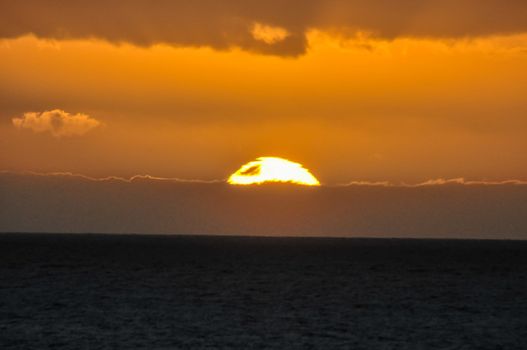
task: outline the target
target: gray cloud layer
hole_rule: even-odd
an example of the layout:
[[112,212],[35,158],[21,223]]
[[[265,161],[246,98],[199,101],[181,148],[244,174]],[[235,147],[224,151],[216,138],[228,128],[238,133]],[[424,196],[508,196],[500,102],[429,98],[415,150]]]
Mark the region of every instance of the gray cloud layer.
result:
[[[0,3],[0,37],[11,38],[31,33],[44,38],[98,38],[118,43],[125,42],[140,45],[163,43],[180,46],[208,46],[217,49],[227,49],[234,46],[257,52],[284,55],[299,55],[306,51],[306,31],[313,28],[340,30],[352,33],[356,30],[369,31],[382,38],[394,38],[400,36],[435,37],[454,37],[477,36],[527,31],[527,2],[520,0],[501,1],[497,0],[403,0],[399,1],[383,0],[288,0],[257,0],[196,0],[191,2],[180,0],[161,0],[153,2],[145,0],[122,1],[118,0],[67,1],[37,0],[20,1],[14,0],[5,0]],[[255,22],[284,28],[289,34],[285,39],[270,44],[256,39],[251,33],[252,26]]]
[[262,235],[297,235],[391,237],[503,238],[527,239],[527,185],[516,183],[487,185],[456,182],[411,187],[397,186],[368,186],[358,185],[310,188],[286,185],[247,187],[230,186],[223,183],[199,183],[158,180],[146,177],[138,177],[128,181],[111,178],[99,181],[79,176],[43,176],[0,173],[0,232],[47,232],[221,234]]

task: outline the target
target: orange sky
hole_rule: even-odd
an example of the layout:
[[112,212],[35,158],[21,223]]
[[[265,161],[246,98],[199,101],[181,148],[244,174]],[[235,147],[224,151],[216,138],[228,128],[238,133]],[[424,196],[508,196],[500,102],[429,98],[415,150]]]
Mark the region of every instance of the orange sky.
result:
[[[470,12],[477,4],[469,0],[460,3],[424,1],[422,10],[403,6],[398,15],[381,15],[391,9],[382,2],[369,9],[362,1],[351,2],[365,15],[360,18],[340,15],[335,1],[312,1],[297,17],[275,14],[277,3],[228,1],[217,19],[211,2],[197,1],[196,21],[208,21],[212,27],[202,32],[180,18],[163,26],[162,10],[137,11],[145,4],[135,0],[122,15],[110,5],[95,3],[85,10],[103,14],[92,22],[83,19],[83,12],[74,7],[38,15],[42,1],[33,1],[35,8],[25,7],[9,1],[0,5],[4,18],[0,30],[0,165],[4,170],[71,171],[94,176],[148,174],[157,176],[199,179],[224,179],[242,164],[259,156],[278,156],[301,162],[324,183],[331,184],[357,180],[418,182],[433,178],[526,179],[527,169],[527,26],[521,13],[526,13],[527,5],[513,0],[508,6],[489,0],[479,7],[481,14]],[[464,21],[452,15],[446,24],[439,20],[440,15],[452,10],[471,13]],[[485,13],[501,9],[492,22],[485,23]],[[122,19],[112,26],[106,22],[112,15]],[[58,109],[63,111],[50,115],[40,113]],[[224,19],[241,18],[239,23]],[[287,6],[300,6],[292,0]]]

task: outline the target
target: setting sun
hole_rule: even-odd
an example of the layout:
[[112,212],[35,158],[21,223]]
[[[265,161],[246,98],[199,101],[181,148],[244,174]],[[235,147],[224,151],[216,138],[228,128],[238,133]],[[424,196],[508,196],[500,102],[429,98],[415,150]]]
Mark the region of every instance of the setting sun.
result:
[[282,158],[274,157],[261,157],[244,165],[229,177],[228,183],[236,185],[241,185],[260,184],[268,182],[285,182],[310,186],[320,186],[319,181],[306,169],[300,164]]

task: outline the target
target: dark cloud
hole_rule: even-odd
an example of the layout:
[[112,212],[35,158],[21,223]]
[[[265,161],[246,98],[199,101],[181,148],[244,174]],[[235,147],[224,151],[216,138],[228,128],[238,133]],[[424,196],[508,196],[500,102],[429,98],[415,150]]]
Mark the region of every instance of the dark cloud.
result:
[[260,174],[261,168],[261,166],[259,165],[254,165],[256,166],[251,166],[251,167],[241,172],[241,175],[248,176],[252,176]]
[[527,239],[527,184],[518,182],[502,183],[473,183],[460,181],[435,181],[417,186],[372,186],[356,185],[329,187],[301,187],[289,185],[251,186],[230,186],[224,183],[206,183],[171,181],[142,177],[126,180],[115,178],[96,180],[85,177],[68,175],[41,176],[26,174],[0,173],[0,232],[47,232],[221,234],[262,235],[300,235],[384,237],[512,238]]
[[[291,0],[287,1],[277,0],[258,1],[244,0],[196,0],[191,2],[180,0],[161,0],[157,1],[135,0],[128,1],[112,0],[73,1],[33,0],[23,1],[5,0],[0,3],[0,37],[11,38],[31,33],[43,38],[97,38],[116,43],[128,42],[137,45],[148,45],[163,43],[179,46],[207,46],[217,49],[227,49],[235,47],[262,53],[294,56],[304,53],[306,49],[306,32],[313,28],[338,30],[344,33],[352,33],[357,30],[366,31],[383,38],[394,38],[400,36],[433,37],[454,37],[477,36],[527,31],[527,2],[520,0],[501,1],[497,0],[403,0],[399,1],[383,0]],[[287,36],[280,36],[280,40],[259,40],[252,30],[255,23],[267,26],[281,28],[287,32]]]

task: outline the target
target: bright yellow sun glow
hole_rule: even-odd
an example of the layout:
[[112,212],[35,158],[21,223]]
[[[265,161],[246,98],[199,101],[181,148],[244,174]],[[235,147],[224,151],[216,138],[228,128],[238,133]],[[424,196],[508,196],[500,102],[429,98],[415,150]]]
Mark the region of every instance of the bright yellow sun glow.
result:
[[261,157],[244,165],[229,177],[228,183],[236,185],[241,185],[260,184],[268,182],[284,182],[310,186],[320,186],[319,181],[306,169],[300,164],[282,158],[274,157]]

